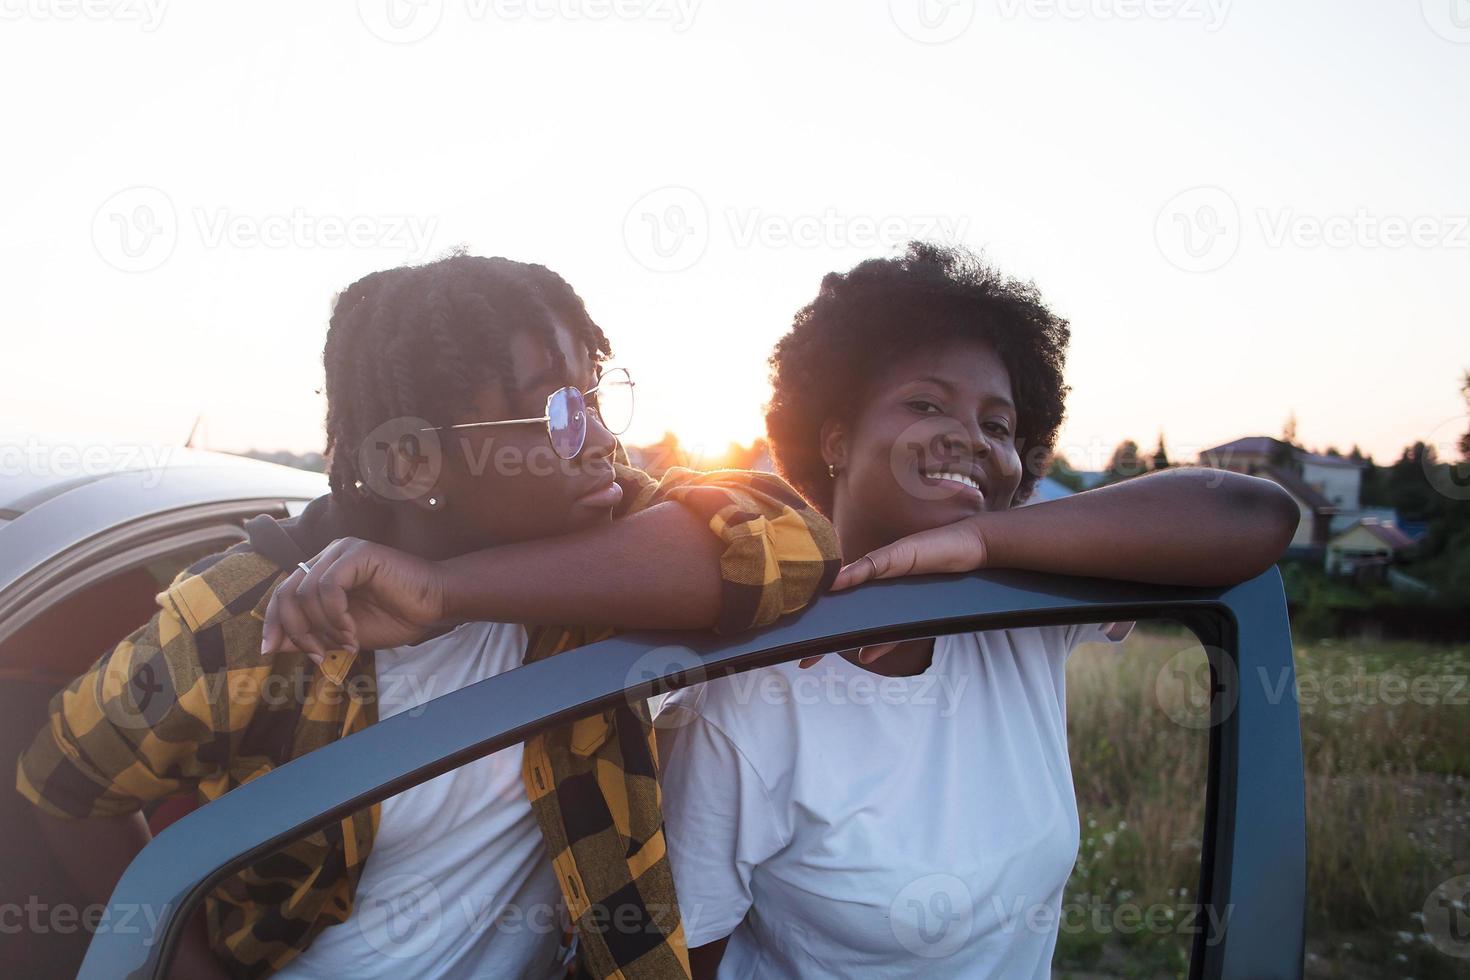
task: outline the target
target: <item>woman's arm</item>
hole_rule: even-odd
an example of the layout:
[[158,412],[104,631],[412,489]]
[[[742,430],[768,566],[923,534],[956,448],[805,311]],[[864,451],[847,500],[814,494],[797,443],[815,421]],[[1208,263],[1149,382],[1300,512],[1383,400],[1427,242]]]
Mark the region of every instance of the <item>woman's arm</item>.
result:
[[770,475],[730,471],[705,474],[670,471],[640,510],[591,530],[473,552],[434,563],[385,546],[354,538],[338,539],[310,562],[311,573],[296,570],[274,589],[265,614],[262,652],[302,649],[320,662],[329,650],[375,648],[419,642],[433,624],[448,620],[517,622],[530,625],[597,626],[624,629],[717,629],[729,633],[765,624],[810,602],[836,575],[840,554],[832,526],[785,484]]
[[1277,560],[1294,535],[1301,514],[1292,496],[1267,479],[1207,468],[1181,468],[1148,475],[1052,501],[1000,511],[985,512],[953,524],[913,534],[858,559],[841,571],[833,589],[847,588],[875,578],[990,568],[1015,568],[1063,574],[1103,577],[1167,585],[1226,586],[1255,576]]
[[722,585],[719,563],[724,544],[698,518],[677,504],[665,503],[591,531],[477,551],[436,563],[381,544],[355,538],[340,538],[309,562],[311,574],[296,572],[275,589],[267,609],[262,652],[301,649],[319,660],[331,648],[370,649],[418,642],[432,625],[445,620],[521,622],[526,624],[601,625],[617,628],[705,628],[714,624],[719,613]]

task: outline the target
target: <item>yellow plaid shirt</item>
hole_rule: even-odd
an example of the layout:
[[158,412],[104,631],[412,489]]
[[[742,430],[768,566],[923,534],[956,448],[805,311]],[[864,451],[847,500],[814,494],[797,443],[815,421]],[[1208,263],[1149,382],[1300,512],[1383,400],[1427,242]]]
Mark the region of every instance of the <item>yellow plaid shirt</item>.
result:
[[[334,652],[320,669],[301,653],[260,657],[263,615],[271,592],[293,567],[287,556],[273,560],[245,543],[186,568],[158,598],[159,612],[52,699],[49,722],[18,762],[17,789],[37,806],[59,817],[122,815],[166,797],[189,793],[204,803],[307,752],[358,731],[377,721],[373,651]],[[665,848],[653,740],[647,709],[639,702],[537,736],[525,743],[524,783],[579,937],[580,963],[591,977],[680,978],[689,974],[688,955]],[[625,493],[618,517],[670,500],[698,513],[723,541],[721,633],[757,627],[804,606],[829,586],[840,561],[832,526],[777,477],[758,472],[670,470],[658,483],[638,469],[615,467]],[[347,920],[381,814],[376,805],[297,841],[224,881],[205,900],[210,942],[223,963],[236,977],[268,976],[309,946],[322,929]],[[361,534],[345,518],[346,511],[329,496],[314,501],[300,519],[278,523],[307,559],[336,537]],[[527,663],[606,637],[612,630],[543,627],[530,630]]]

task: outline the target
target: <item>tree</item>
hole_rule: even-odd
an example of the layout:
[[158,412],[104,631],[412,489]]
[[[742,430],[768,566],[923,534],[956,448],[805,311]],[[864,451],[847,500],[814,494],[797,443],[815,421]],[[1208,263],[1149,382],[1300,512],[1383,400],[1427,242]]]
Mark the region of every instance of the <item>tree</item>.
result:
[[1102,484],[1110,484],[1136,476],[1144,472],[1146,467],[1139,457],[1139,449],[1136,442],[1130,439],[1122,442],[1115,448],[1102,480]]
[[1281,438],[1273,447],[1268,460],[1271,465],[1282,469],[1295,470],[1296,453],[1299,448],[1296,441],[1297,435],[1297,421],[1293,410],[1284,424]]
[[1157,447],[1152,457],[1151,466],[1151,470],[1161,470],[1167,468],[1171,465],[1166,451],[1164,434],[1161,429],[1158,435],[1158,440]]
[[[1466,370],[1463,375],[1460,391],[1468,413],[1470,413],[1470,370]],[[1460,438],[1458,447],[1463,461],[1470,462],[1470,427]]]

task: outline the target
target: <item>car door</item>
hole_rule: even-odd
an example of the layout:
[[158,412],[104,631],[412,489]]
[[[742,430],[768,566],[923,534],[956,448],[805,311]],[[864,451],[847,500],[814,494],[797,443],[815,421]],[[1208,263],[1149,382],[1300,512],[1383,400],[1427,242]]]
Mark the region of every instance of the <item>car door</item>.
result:
[[1293,684],[1291,642],[1280,576],[1275,569],[1228,589],[1165,588],[1110,581],[997,571],[885,581],[829,597],[771,627],[735,638],[704,634],[630,633],[531,664],[433,700],[416,713],[400,715],[281,767],[192,814],[156,838],[131,865],[113,894],[114,907],[153,908],[159,915],[156,929],[137,934],[99,933],[92,941],[80,977],[161,977],[188,911],[223,877],[300,835],[543,729],[599,713],[628,699],[640,699],[716,676],[873,643],[986,629],[1169,618],[1192,630],[1209,655],[1212,683],[1208,794],[1198,894],[1200,918],[1226,923],[1220,933],[1196,933],[1190,971],[1192,978],[1300,977],[1303,965],[1306,852],[1301,746],[1295,702],[1248,678],[1283,677]]

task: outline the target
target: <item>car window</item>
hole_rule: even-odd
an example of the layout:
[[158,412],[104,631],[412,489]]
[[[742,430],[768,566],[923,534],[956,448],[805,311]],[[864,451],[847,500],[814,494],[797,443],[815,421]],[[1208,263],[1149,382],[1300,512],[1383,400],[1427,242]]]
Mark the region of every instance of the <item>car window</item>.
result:
[[1144,975],[1173,975],[1187,972],[1195,929],[1202,925],[1195,910],[1200,875],[1209,759],[1209,667],[1204,648],[1192,633],[1169,620],[1138,623],[1121,644],[1083,643],[1072,654],[1066,667],[1069,747],[1081,827],[1077,860],[1064,893],[1053,969],[1065,973],[1109,971],[1124,964]]

